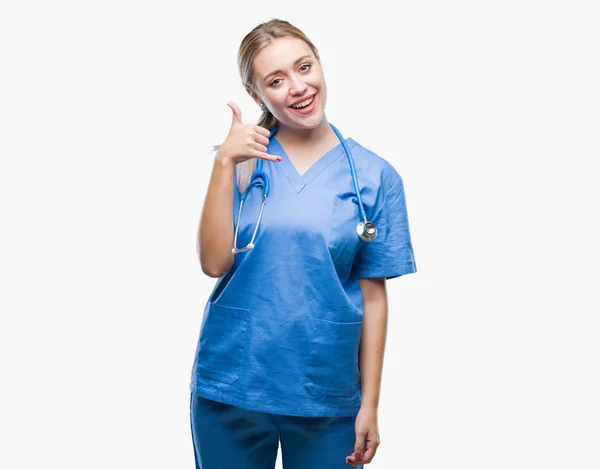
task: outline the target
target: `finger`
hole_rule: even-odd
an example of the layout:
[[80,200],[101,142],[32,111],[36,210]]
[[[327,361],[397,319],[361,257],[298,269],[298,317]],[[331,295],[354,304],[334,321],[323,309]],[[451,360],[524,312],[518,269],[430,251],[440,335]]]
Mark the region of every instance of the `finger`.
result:
[[266,146],[259,143],[254,142],[252,146],[254,150],[255,150],[262,153],[267,153],[267,148]]
[[251,156],[262,159],[270,161],[279,162],[281,161],[281,157],[279,156],[267,154],[266,152],[254,151]]
[[228,102],[227,104],[231,109],[233,113],[232,116],[232,126],[237,123],[242,123],[242,119],[241,112],[240,108],[233,102]]
[[357,432],[354,450],[354,452],[358,454],[360,459],[360,456],[362,456],[365,444],[364,445],[365,439],[365,435],[358,433]]
[[375,448],[368,448],[364,453],[362,457],[362,462],[367,463],[368,463],[371,461],[375,454]]
[[259,134],[264,136],[268,138],[269,137],[271,132],[267,129],[261,126],[255,125],[254,127],[254,131]]
[[265,146],[268,146],[269,142],[269,140],[268,138],[264,136],[259,134],[255,134],[254,137],[255,142],[256,142]]
[[355,465],[358,465],[363,464],[367,462],[366,451],[362,456],[357,453],[358,452],[353,452],[352,455],[346,457],[346,461]]

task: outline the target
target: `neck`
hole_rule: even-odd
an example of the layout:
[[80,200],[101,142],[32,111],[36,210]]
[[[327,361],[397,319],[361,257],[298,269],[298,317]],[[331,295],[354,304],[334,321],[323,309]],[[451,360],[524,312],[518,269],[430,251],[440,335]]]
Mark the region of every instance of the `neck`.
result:
[[322,119],[318,126],[312,129],[301,129],[291,128],[283,125],[282,124],[277,132],[276,137],[279,143],[293,146],[298,145],[315,145],[321,142],[334,139],[337,139],[337,137],[331,128],[324,114]]

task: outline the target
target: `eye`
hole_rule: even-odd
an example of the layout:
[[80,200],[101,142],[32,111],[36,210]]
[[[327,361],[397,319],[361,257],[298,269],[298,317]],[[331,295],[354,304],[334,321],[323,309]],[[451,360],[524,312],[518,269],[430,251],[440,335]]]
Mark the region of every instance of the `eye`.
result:
[[[311,64],[309,63],[305,63],[300,66],[300,69],[305,72],[311,69]],[[269,83],[269,86],[274,87],[280,86],[279,85],[282,79],[275,79]]]

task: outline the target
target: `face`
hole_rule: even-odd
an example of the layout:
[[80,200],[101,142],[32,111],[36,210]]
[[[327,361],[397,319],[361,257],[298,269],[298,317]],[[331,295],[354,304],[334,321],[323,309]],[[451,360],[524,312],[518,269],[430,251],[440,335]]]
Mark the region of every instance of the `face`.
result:
[[296,37],[283,37],[276,39],[257,54],[254,61],[255,91],[248,91],[259,105],[264,104],[282,125],[297,129],[312,129],[318,126],[322,119],[326,101],[326,85],[321,65],[308,44]]

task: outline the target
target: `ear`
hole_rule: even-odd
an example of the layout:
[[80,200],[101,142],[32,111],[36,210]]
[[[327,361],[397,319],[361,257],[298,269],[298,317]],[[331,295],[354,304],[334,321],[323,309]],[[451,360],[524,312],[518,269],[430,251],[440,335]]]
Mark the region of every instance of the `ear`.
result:
[[256,103],[260,108],[261,106],[261,102],[262,102],[258,94],[254,91],[248,86],[245,87],[245,88],[248,93]]

